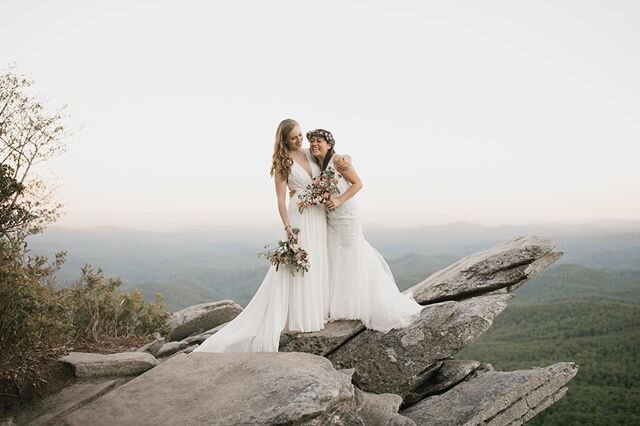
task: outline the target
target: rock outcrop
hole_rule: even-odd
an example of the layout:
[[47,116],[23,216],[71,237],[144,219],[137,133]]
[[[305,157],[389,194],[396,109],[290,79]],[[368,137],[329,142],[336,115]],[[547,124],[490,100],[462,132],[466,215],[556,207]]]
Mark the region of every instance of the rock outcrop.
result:
[[506,372],[498,372],[486,367],[469,380],[464,381],[442,395],[429,397],[403,411],[402,414],[414,420],[416,424],[435,425],[476,425],[481,424],[498,425],[521,424],[527,421],[562,397],[568,388],[564,387],[577,373],[576,364],[564,362],[544,368]]
[[191,353],[177,356],[78,410],[63,419],[63,423],[68,425],[159,424],[219,424],[223,425],[252,424],[364,424],[357,412],[358,408],[354,389],[349,375],[335,370],[329,361],[322,357],[301,353],[214,354],[210,353]]
[[74,371],[75,376],[79,378],[105,377],[128,376],[133,376],[138,375],[158,365],[158,360],[151,354],[144,352],[126,352],[106,355],[93,353],[73,352],[61,358],[60,360],[71,365]]
[[204,332],[229,321],[234,318],[242,311],[242,307],[236,303],[230,300],[223,300],[214,302],[199,304],[186,308],[174,313],[168,321],[171,331],[170,340],[180,340],[188,336]]
[[[412,294],[418,303],[425,305],[446,301],[458,301],[487,294],[508,294],[532,278],[539,272],[562,256],[562,252],[556,250],[553,242],[535,236],[530,237],[521,237],[495,246],[487,250],[470,255],[435,273],[406,291]],[[320,331],[312,333],[291,333],[281,340],[280,351],[307,351],[323,355],[328,355],[364,329],[360,321],[341,321]]]
[[474,341],[490,327],[494,318],[507,307],[507,302],[512,295],[488,295],[461,302],[449,301],[426,306],[422,311],[419,318],[410,326],[383,333],[371,330],[366,330],[358,334],[327,356],[337,368],[355,368],[354,381],[358,387],[369,392],[390,392],[404,397],[413,389],[430,377],[439,361],[450,357]]
[[481,252],[470,255],[433,274],[423,281],[408,290],[413,296],[417,302],[424,305],[445,300],[458,300],[494,291],[511,292],[533,277],[539,272],[560,258],[563,253],[556,250],[553,242],[537,237],[521,237],[514,240],[503,243]]
[[[456,360],[451,358],[487,331],[512,298],[511,292],[561,256],[550,241],[535,237],[521,237],[467,257],[436,273],[408,290],[424,308],[410,326],[385,333],[368,330],[358,320],[329,322],[322,331],[310,333],[282,333],[279,353],[252,353],[232,354],[190,353],[197,345],[216,332],[241,311],[240,306],[228,300],[193,306],[173,315],[171,342],[157,339],[135,353],[146,359],[130,359],[127,369],[117,362],[107,370],[104,356],[70,354],[67,358],[80,377],[109,376],[113,373],[141,375],[126,382],[105,382],[87,392],[100,396],[96,400],[81,398],[44,418],[63,424],[275,424],[395,425],[432,424],[437,425],[522,424],[560,399],[566,392],[566,384],[578,372],[575,363],[562,362],[543,368],[503,372],[474,360]],[[70,389],[71,396],[82,392]]]

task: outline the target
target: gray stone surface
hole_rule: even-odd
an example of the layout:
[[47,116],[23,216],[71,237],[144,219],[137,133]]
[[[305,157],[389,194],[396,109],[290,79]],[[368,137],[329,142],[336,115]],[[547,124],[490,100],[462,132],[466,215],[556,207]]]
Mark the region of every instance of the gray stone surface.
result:
[[418,385],[407,394],[405,398],[405,406],[412,405],[428,396],[442,392],[450,388],[464,379],[480,366],[480,362],[471,360],[458,360],[452,359],[450,360],[444,360],[438,370],[426,380]]
[[386,393],[380,394],[369,393],[356,388],[357,411],[359,416],[363,421],[365,425],[380,425],[410,426],[415,425],[414,421],[397,413],[403,398],[398,395]]
[[336,371],[327,359],[304,353],[197,353],[180,354],[65,417],[61,424],[72,425],[130,425],[273,424],[365,424],[355,416],[355,391],[348,374]]
[[121,383],[121,379],[103,379],[84,383],[76,383],[42,400],[36,402],[20,413],[15,420],[17,424],[28,424],[34,426],[38,425],[55,424],[65,415],[70,413],[82,406],[104,394]]
[[423,281],[406,291],[412,293],[416,301],[421,304],[427,304],[447,300],[457,300],[502,289],[511,292],[562,256],[562,252],[557,251],[551,241],[535,236],[527,236],[499,244],[487,250],[470,255],[433,274]]
[[513,424],[515,422],[516,424],[521,423],[520,419],[529,411],[529,407],[527,406],[526,402],[524,398],[518,400],[510,406],[505,410],[499,413],[495,416],[486,422],[487,425],[496,426],[505,426]]
[[189,343],[196,343],[200,344],[215,333],[228,324],[228,321],[217,326],[202,333],[195,334],[185,338],[181,340]]
[[173,313],[168,322],[171,329],[170,340],[181,340],[186,337],[209,330],[236,317],[242,310],[241,306],[231,300],[223,300],[219,301],[194,305],[177,312]]
[[563,387],[553,394],[549,396],[542,400],[539,404],[528,411],[521,419],[523,423],[528,421],[536,415],[548,408],[565,396],[568,389],[567,387]]
[[171,341],[173,342],[168,342],[163,345],[158,351],[156,356],[159,358],[167,357],[189,346],[189,343],[185,341]]
[[[285,332],[280,339],[280,353],[189,353],[241,312],[241,306],[227,300],[193,306],[173,314],[170,323],[172,330],[171,343],[157,338],[133,354],[154,358],[150,364],[123,354],[106,355],[73,353],[66,357],[80,377],[136,374],[152,368],[132,380],[131,376],[118,378],[120,386],[93,389],[66,388],[68,395],[78,395],[76,402],[54,404],[49,410],[30,419],[41,418],[42,423],[107,425],[116,424],[251,424],[350,425],[477,424],[506,425],[522,424],[563,397],[566,383],[577,373],[573,363],[558,363],[546,368],[497,373],[489,364],[449,359],[456,353],[473,342],[490,327],[495,317],[507,307],[511,292],[561,256],[551,242],[537,237],[521,237],[458,261],[409,290],[425,308],[411,326],[384,333],[365,329],[360,321],[335,321],[327,324],[324,330],[312,333]],[[162,365],[150,353],[161,357]],[[50,397],[64,399],[62,393]],[[405,409],[397,413],[403,400]],[[19,418],[8,419],[22,424]]]
[[197,343],[192,343],[180,350],[167,357],[163,358],[160,359],[160,362],[165,362],[170,359],[179,355],[180,354],[187,354],[192,353],[194,349],[198,347],[200,345]]
[[148,343],[136,350],[142,352],[147,352],[153,355],[153,356],[157,356],[158,352],[162,347],[165,343],[165,339],[164,338],[159,336],[159,333],[156,333],[157,335],[156,339],[151,342]]
[[133,376],[138,375],[154,367],[159,364],[158,360],[152,355],[146,352],[125,352],[105,355],[94,353],[72,352],[59,360],[69,364],[73,367],[75,376],[79,378],[101,377],[124,376]]
[[[538,413],[549,405],[544,406],[546,398],[541,399],[538,391],[543,390],[547,397],[557,398],[563,385],[573,378],[577,372],[577,367],[574,363],[562,362],[543,368],[538,368],[508,372],[488,371],[473,375],[473,377],[460,383],[444,394],[427,398],[400,413],[414,420],[418,424],[441,425],[475,425],[488,423],[505,424],[522,422],[529,413]],[[538,403],[532,407],[526,400],[534,395],[536,395],[528,400]]]
[[505,309],[512,294],[482,296],[460,302],[449,301],[426,306],[416,321],[406,328],[393,329],[387,333],[370,330],[363,331],[345,343],[328,356],[337,368],[355,368],[354,383],[365,391],[380,393],[395,393],[404,397],[416,386],[428,377],[422,373],[441,360],[448,358],[470,344],[490,327],[494,318]]
[[324,329],[316,332],[309,332],[305,333],[297,332],[287,332],[282,334],[280,341],[279,351],[284,352],[305,352],[325,356],[334,350],[355,335],[365,329],[364,325],[359,320],[340,320],[326,323]]

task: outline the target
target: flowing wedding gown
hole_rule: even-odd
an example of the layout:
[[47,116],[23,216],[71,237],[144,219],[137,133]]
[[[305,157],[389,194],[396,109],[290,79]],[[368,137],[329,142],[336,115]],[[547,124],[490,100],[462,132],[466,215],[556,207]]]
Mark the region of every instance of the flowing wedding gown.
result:
[[[420,312],[422,308],[412,297],[399,291],[389,266],[381,255],[365,238],[363,234],[356,201],[354,196],[333,211],[327,211],[328,227],[328,240],[330,281],[329,298],[330,302],[329,313],[329,320],[348,319],[360,319],[367,328],[385,332],[393,328],[399,328],[407,326],[412,322],[412,317]],[[337,184],[343,194],[351,184],[342,176]],[[332,158],[327,166],[336,170]]]
[[[291,226],[300,229],[298,244],[308,252],[311,266],[308,272],[292,275],[287,267],[277,269],[271,266],[262,283],[245,309],[229,323],[202,343],[193,352],[278,352],[280,334],[283,330],[316,331],[323,329],[328,312],[328,301],[325,295],[328,291],[327,238],[327,222],[324,204],[305,209],[301,215],[297,207],[297,197],[292,197],[289,202],[288,211]],[[302,166],[294,161],[288,180],[289,188],[299,194],[312,182],[312,178]],[[311,167],[313,176],[319,174],[321,170],[312,159],[308,149],[302,149]]]

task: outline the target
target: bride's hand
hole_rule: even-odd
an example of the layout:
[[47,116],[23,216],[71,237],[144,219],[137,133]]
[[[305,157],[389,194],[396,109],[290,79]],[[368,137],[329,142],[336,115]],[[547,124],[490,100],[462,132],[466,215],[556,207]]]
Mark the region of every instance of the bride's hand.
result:
[[289,226],[285,228],[285,230],[287,235],[287,239],[290,240],[295,236],[295,232],[294,234],[293,229],[291,226]]
[[292,198],[293,198],[293,197],[296,193],[296,191],[294,190],[290,190],[289,193],[289,197]]
[[341,199],[339,198],[341,197],[334,198],[332,197],[327,201],[326,206],[329,210],[334,210],[338,208],[339,206],[343,204]]
[[339,173],[343,173],[349,169],[351,165],[351,157],[348,155],[341,155],[339,156],[335,156],[338,157],[334,159],[334,165],[336,166],[337,170]]

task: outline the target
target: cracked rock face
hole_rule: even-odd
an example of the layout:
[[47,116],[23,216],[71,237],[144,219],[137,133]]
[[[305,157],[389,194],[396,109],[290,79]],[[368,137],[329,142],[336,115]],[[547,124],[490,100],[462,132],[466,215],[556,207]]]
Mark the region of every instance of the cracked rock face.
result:
[[534,416],[562,397],[566,391],[565,384],[575,376],[577,369],[575,363],[563,362],[548,367],[507,372],[491,371],[481,371],[468,380],[462,382],[443,394],[427,398],[400,413],[412,419],[418,424],[441,425],[474,425],[485,424],[504,425],[512,423],[521,424]]
[[554,245],[551,241],[534,236],[518,238],[495,246],[487,250],[470,255],[433,274],[420,283],[409,289],[416,301],[421,304],[435,303],[444,300],[458,300],[502,289],[511,292],[562,256],[562,252],[556,251]]
[[473,372],[480,366],[480,362],[472,360],[458,360],[452,359],[443,361],[440,367],[434,374],[429,377],[422,383],[416,386],[405,398],[404,403],[406,407],[412,405],[428,396],[440,393],[452,387],[464,379]]
[[507,307],[507,302],[513,296],[507,294],[483,296],[460,302],[449,301],[426,306],[413,324],[406,328],[394,329],[386,333],[370,330],[361,332],[327,356],[337,368],[355,368],[354,383],[363,390],[380,393],[385,392],[398,394],[404,397],[416,386],[427,378],[425,372],[434,367],[438,361],[448,358],[470,344],[490,327],[494,318]]

